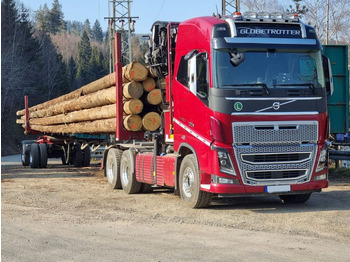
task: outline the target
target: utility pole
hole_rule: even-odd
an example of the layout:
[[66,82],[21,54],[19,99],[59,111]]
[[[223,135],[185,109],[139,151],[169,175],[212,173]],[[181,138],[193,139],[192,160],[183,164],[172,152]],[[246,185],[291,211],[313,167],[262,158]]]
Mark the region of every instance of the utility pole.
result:
[[222,15],[232,15],[236,12],[240,12],[240,0],[222,0]]
[[327,0],[326,13],[326,45],[328,45],[329,35],[329,0]]
[[135,20],[140,17],[131,17],[131,10],[130,5],[132,2],[132,0],[108,0],[108,17],[104,17],[108,20],[109,52],[110,61],[109,66],[110,72],[115,72],[115,54],[114,50],[115,46],[114,44],[115,40],[114,38],[116,32],[121,33],[122,37],[122,55],[123,63],[127,64],[132,62],[132,58],[131,41],[132,34],[135,30]]

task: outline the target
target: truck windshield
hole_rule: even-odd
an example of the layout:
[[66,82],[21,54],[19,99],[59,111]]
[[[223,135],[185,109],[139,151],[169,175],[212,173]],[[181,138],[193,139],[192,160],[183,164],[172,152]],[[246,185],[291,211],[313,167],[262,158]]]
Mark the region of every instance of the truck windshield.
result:
[[271,88],[294,88],[299,89],[308,88],[313,89],[325,86],[322,64],[322,59],[320,51],[312,52],[282,52],[273,50],[261,51],[249,51],[241,52],[235,49],[233,50],[214,50],[214,60],[216,71],[214,78],[214,83],[217,88],[225,88],[229,89],[236,88],[261,88],[268,90]]

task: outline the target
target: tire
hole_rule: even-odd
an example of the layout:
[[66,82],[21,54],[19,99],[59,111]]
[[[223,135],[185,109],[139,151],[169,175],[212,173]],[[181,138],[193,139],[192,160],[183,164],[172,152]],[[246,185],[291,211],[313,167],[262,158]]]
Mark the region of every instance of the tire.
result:
[[79,143],[78,142],[75,146],[75,151],[73,155],[72,164],[76,167],[81,167],[83,164],[83,153],[81,149],[81,144]]
[[30,143],[25,143],[26,141],[27,140],[23,141],[22,142],[22,146],[21,157],[22,165],[25,166],[29,166],[30,162],[30,155],[31,143],[33,143],[31,140]]
[[40,159],[39,148],[38,144],[33,144],[31,145],[30,154],[30,167],[33,168],[38,168],[40,163]]
[[67,153],[69,145],[68,146],[66,145],[64,146],[62,146],[62,152],[61,150],[62,155],[61,156],[61,160],[63,165],[68,165],[69,163],[69,158],[67,161]]
[[124,151],[121,157],[120,168],[120,175],[122,187],[125,193],[130,194],[139,193],[141,188],[141,183],[136,180],[135,172],[134,174],[132,171],[132,164],[130,154],[128,150]]
[[204,208],[210,206],[212,194],[204,191],[200,191],[200,175],[198,165],[196,160],[193,154],[185,156],[181,164],[180,169],[179,179],[180,195],[186,205],[192,208]]
[[38,145],[39,147],[39,153],[40,157],[39,166],[41,168],[45,168],[47,167],[48,157],[47,148],[46,144],[40,144]]
[[91,157],[91,151],[89,146],[88,146],[82,151],[83,159],[82,166],[84,167],[88,167],[90,165]]
[[112,148],[108,151],[107,156],[105,170],[106,175],[109,187],[113,189],[121,189],[122,187],[120,175],[120,162],[123,151],[119,149],[113,148]]
[[151,184],[142,183],[141,185],[140,192],[143,193],[151,193],[153,192],[153,188]]
[[279,195],[280,199],[283,200],[284,203],[304,203],[310,199],[311,193],[306,193],[308,194],[304,194],[286,195]]

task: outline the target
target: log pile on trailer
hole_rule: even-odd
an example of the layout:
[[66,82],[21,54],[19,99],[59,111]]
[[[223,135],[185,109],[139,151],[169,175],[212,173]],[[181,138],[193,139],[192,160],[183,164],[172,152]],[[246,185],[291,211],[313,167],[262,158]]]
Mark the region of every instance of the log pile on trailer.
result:
[[[90,133],[91,134],[111,134],[115,133],[117,121],[116,102],[117,97],[116,90],[116,76],[114,72],[108,75],[67,94],[43,103],[29,108],[28,114],[30,129],[43,133],[62,134]],[[123,85],[123,124],[125,129],[129,131],[154,131],[160,127],[160,116],[158,112],[158,105],[162,103],[162,94],[160,89],[156,87],[156,82],[147,68],[138,62],[133,62],[123,67],[122,73]],[[20,119],[17,119],[17,123],[25,126],[25,109],[16,112]]]

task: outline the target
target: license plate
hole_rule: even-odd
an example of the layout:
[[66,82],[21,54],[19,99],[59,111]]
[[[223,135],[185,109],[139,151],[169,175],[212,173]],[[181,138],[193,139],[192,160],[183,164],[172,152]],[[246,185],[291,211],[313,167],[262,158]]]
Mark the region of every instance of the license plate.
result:
[[291,186],[289,185],[278,185],[274,186],[265,186],[265,192],[270,193],[272,193],[287,192],[291,191]]

